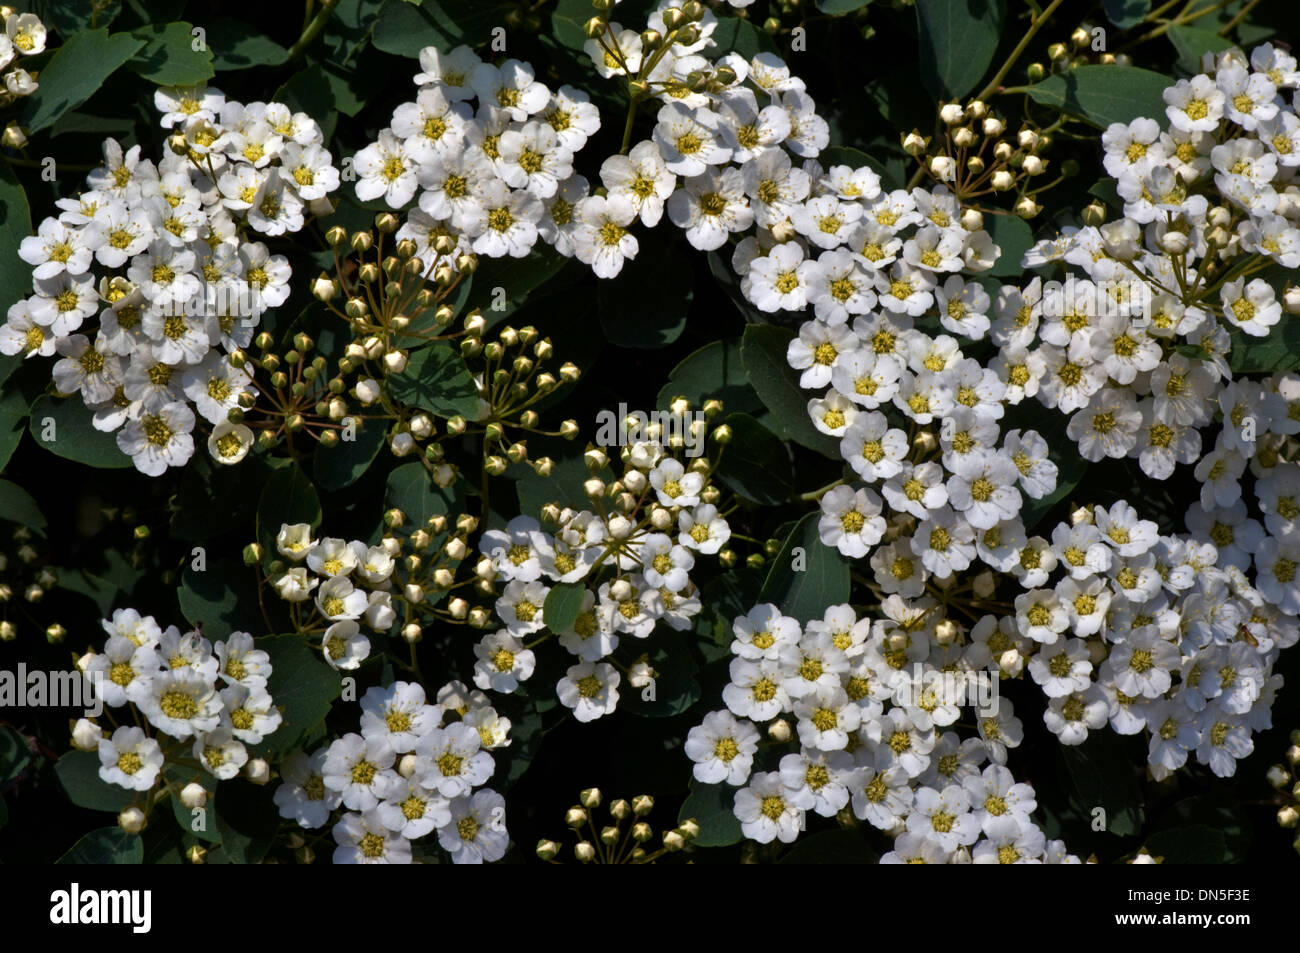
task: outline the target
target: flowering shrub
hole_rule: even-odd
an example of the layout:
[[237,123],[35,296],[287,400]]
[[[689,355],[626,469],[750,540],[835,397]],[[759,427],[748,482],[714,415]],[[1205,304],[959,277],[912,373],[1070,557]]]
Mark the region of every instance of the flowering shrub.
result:
[[[1267,815],[1294,828],[1299,708],[1286,689],[1300,632],[1300,373],[1295,316],[1300,313],[1300,70],[1263,4],[1010,6],[997,0],[495,3],[332,0],[254,28],[190,2],[178,21],[151,24],[137,3],[5,9],[1,240],[12,246],[0,336],[0,516],[11,540],[0,556],[0,821],[17,857],[123,862],[830,861],[959,863],[1230,862],[1284,853]],[[105,817],[69,830],[68,802]]]

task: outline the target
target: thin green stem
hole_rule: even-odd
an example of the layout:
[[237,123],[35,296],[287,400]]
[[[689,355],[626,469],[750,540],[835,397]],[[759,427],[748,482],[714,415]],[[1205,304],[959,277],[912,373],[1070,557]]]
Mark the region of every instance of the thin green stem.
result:
[[307,24],[299,38],[289,50],[288,59],[291,62],[295,61],[303,55],[307,47],[313,42],[323,29],[341,0],[325,0],[324,4],[314,18]]
[[992,79],[974,98],[978,100],[983,100],[997,91],[1002,81],[1010,71],[1020,56],[1033,38],[1064,0],[1053,0],[1043,11],[1041,15],[1035,16],[1032,20],[1028,30]]

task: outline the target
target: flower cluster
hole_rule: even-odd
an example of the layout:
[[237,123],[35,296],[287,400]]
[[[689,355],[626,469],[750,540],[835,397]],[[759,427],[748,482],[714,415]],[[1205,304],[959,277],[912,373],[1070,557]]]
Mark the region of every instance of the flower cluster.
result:
[[[161,782],[170,789],[185,772],[199,767],[221,781],[236,777],[243,769],[249,778],[262,782],[269,778],[269,767],[260,759],[250,760],[247,745],[258,745],[281,725],[282,716],[267,689],[272,670],[268,654],[257,647],[250,633],[234,632],[227,639],[210,643],[198,630],[182,633],[175,625],[162,630],[153,617],[121,608],[102,624],[109,637],[102,652],[84,655],[79,664],[87,685],[109,709],[129,706],[136,726],[119,726],[109,736],[92,720],[82,718],[74,727],[73,742],[79,749],[97,752],[101,763],[99,775],[105,782],[138,792],[152,791]],[[201,794],[188,788],[184,792],[186,806]],[[174,767],[179,773],[162,773]]]
[[39,18],[33,13],[18,13],[7,7],[4,19],[4,31],[0,38],[0,70],[8,69],[3,76],[4,89],[0,93],[0,104],[7,104],[37,91],[38,85],[26,69],[18,66],[9,67],[20,57],[36,56],[45,50],[46,30]]
[[[1159,780],[1195,757],[1221,777],[1252,750],[1251,732],[1269,727],[1276,655],[1300,636],[1292,615],[1300,602],[1300,551],[1291,541],[1293,477],[1286,447],[1295,374],[1277,375],[1268,387],[1230,379],[1226,322],[1248,335],[1265,335],[1282,313],[1271,285],[1249,275],[1286,262],[1296,232],[1289,139],[1297,124],[1276,89],[1295,84],[1295,61],[1266,46],[1247,64],[1239,54],[1223,54],[1213,77],[1197,76],[1167,91],[1171,132],[1146,119],[1107,130],[1106,164],[1127,204],[1119,223],[1071,231],[1026,253],[1027,267],[1062,259],[1087,271],[1088,280],[1006,285],[995,296],[957,274],[998,251],[970,238],[980,219],[942,187],[877,198],[885,221],[832,194],[811,214],[808,201],[789,207],[775,226],[792,237],[761,254],[741,241],[734,254],[750,300],[766,310],[814,310],[787,354],[804,387],[826,392],[807,406],[816,429],[840,440],[840,453],[856,475],[822,495],[821,541],[853,559],[868,559],[884,619],[855,625],[847,606],[805,634],[766,605],[738,625],[728,707],[697,733],[693,755],[711,779],[744,783],[759,732],[736,717],[765,721],[793,710],[819,782],[837,795],[823,800],[802,779],[811,763],[805,750],[736,801],[749,837],[793,839],[808,808],[831,816],[848,804],[853,758],[828,769],[824,752],[843,750],[845,733],[870,741],[868,763],[885,735],[899,739],[884,761],[914,750],[914,709],[879,709],[899,685],[956,673],[958,698],[975,674],[1031,678],[1046,695],[1045,724],[1065,744],[1080,744],[1094,728],[1148,736],[1150,774]],[[1128,503],[1082,508],[1045,538],[1026,532],[1025,504],[1054,498],[1059,472],[1040,433],[1002,422],[1043,420],[1027,400],[1072,416],[1066,429],[1085,461],[1130,455],[1157,480],[1196,460],[1202,500],[1187,516],[1189,535],[1162,535]],[[999,765],[1022,734],[1006,698],[966,741]],[[1265,526],[1250,517],[1239,482],[1249,463]],[[1218,414],[1225,420],[1214,452],[1200,460],[1200,433]],[[806,260],[810,243],[844,258],[828,285],[822,260]],[[922,725],[946,725],[950,697],[921,708]],[[964,353],[959,337],[999,348],[988,364]],[[856,697],[848,689],[850,647],[865,658]],[[905,804],[878,827],[912,831]],[[1202,194],[1212,176],[1223,203],[1213,209]],[[857,231],[843,250],[836,239],[845,224]]]
[[[570,255],[573,249],[568,220],[587,183],[573,172],[573,159],[600,126],[600,115],[584,93],[566,85],[553,92],[537,79],[531,65],[510,58],[499,65],[485,62],[463,45],[445,53],[432,46],[421,50],[416,99],[395,109],[390,126],[355,156],[358,197],[365,201],[382,198],[393,209],[405,208],[418,194],[418,208],[412,208],[396,238],[416,241],[424,260],[456,269],[458,257],[469,252],[488,257],[524,257],[540,238]],[[441,252],[434,247],[440,237],[450,238],[451,251]]]
[[60,214],[46,219],[21,245],[19,256],[33,268],[34,295],[12,305],[0,333],[0,353],[61,357],[52,370],[56,387],[64,394],[80,393],[99,431],[117,431],[117,443],[140,471],[155,476],[193,456],[196,413],[212,426],[208,448],[217,462],[238,462],[252,443],[251,431],[226,419],[243,395],[256,396],[249,373],[231,363],[229,354],[250,344],[263,312],[289,298],[289,260],[248,237],[251,231],[274,237],[302,229],[305,213],[328,211],[327,195],[340,181],[316,121],[279,103],[238,103],[212,88],[159,89],[154,97],[163,128],[173,130],[169,151],[157,164],[109,138],[103,145],[103,164],[87,175],[88,191],[59,201]]
[[[336,670],[353,671],[370,655],[371,643],[361,629],[362,621],[374,632],[385,633],[396,623],[391,580],[401,545],[393,538],[371,547],[361,541],[328,537],[314,538],[311,524],[282,524],[276,538],[277,552],[294,565],[282,569],[271,581],[280,598],[291,604],[296,631],[318,634],[324,660]],[[301,607],[311,604],[305,616]]]
[[[805,828],[807,811],[833,818],[850,808],[854,816],[898,838],[882,862],[1077,862],[1059,842],[1048,842],[1030,817],[1036,806],[1032,787],[1015,781],[1005,764],[1007,748],[1019,743],[1021,729],[1006,700],[983,714],[979,737],[962,740],[953,727],[962,711],[967,682],[988,658],[987,643],[978,640],[968,654],[950,641],[929,655],[937,604],[911,606],[893,595],[884,604],[885,619],[858,618],[850,604],[827,607],[824,616],[803,626],[770,604],[759,604],[734,621],[730,680],[721,694],[727,708],[710,713],[689,733],[685,748],[698,782],[737,786],[734,811],[746,836],[760,843],[794,841]],[[770,772],[753,771],[761,735],[755,723],[768,723],[767,738],[783,747],[798,742]],[[953,683],[942,687],[911,681],[907,666],[928,660]],[[794,731],[782,715],[795,716]]]
[[307,829],[323,827],[337,808],[346,808],[332,828],[336,846],[334,863],[410,863],[413,858],[411,842],[434,832],[454,863],[482,863],[501,859],[509,843],[503,796],[483,786],[496,768],[489,750],[509,745],[510,720],[496,716],[483,694],[453,681],[438,691],[434,704],[428,704],[425,691],[418,683],[396,682],[388,686],[369,688],[361,699],[360,733],[346,734],[310,755],[296,750],[285,759],[283,781],[273,798],[282,815]]
[[[719,491],[708,482],[713,469],[703,459],[689,469],[658,440],[644,440],[626,447],[624,476],[611,487],[595,476],[586,487],[599,511],[552,508],[547,514],[558,530],[544,533],[538,520],[525,515],[512,519],[503,530],[486,531],[478,545],[485,558],[478,569],[479,575],[504,583],[494,609],[504,627],[484,637],[476,647],[475,683],[481,688],[509,694],[534,673],[535,657],[532,648],[553,635],[576,660],[556,686],[558,697],[579,722],[588,722],[615,711],[624,674],[635,689],[648,687],[656,675],[643,656],[627,666],[613,657],[623,639],[645,640],[660,622],[677,632],[689,629],[701,608],[699,591],[689,577],[698,556],[717,554],[732,535],[718,508]],[[576,615],[547,632],[545,604],[552,589],[547,583],[583,585]],[[607,456],[600,450],[588,450],[588,464],[596,471],[604,468]],[[613,570],[613,577],[598,582],[602,565]],[[607,509],[606,496],[615,504]]]

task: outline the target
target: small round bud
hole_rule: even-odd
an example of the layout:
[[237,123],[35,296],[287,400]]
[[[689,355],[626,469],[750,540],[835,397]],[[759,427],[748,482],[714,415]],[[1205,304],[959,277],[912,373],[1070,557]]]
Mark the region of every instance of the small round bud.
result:
[[121,811],[118,816],[118,826],[128,834],[139,834],[146,825],[146,815],[140,808],[132,806]]
[[649,795],[638,795],[632,799],[632,806],[634,814],[638,817],[644,817],[652,811],[654,806],[654,799]]
[[594,845],[587,841],[581,841],[575,845],[574,850],[575,859],[584,864],[592,862],[596,856]]
[[86,718],[77,719],[72,731],[72,740],[73,746],[82,751],[96,751],[100,740],[103,736],[103,731],[98,725]]
[[541,860],[551,862],[558,854],[560,850],[560,845],[554,841],[544,839],[540,839],[535,849],[536,856]]

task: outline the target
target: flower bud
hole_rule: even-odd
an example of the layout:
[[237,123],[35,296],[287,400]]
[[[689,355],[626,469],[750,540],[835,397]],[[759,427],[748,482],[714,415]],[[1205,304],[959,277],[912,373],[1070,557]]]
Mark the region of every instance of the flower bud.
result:
[[768,735],[775,743],[784,743],[789,741],[793,735],[789,722],[784,719],[777,719],[770,724],[768,728]]
[[191,811],[205,807],[208,799],[208,791],[200,784],[196,782],[190,782],[180,791],[180,799],[182,804],[186,809]]
[[121,811],[118,816],[118,826],[128,834],[139,834],[146,825],[146,815],[140,808],[132,806]]
[[939,112],[940,118],[946,125],[955,125],[965,120],[965,112],[961,105],[955,102],[944,105]]
[[78,750],[90,752],[97,751],[99,742],[103,735],[102,729],[89,719],[81,718],[76,721],[72,731],[72,743]]
[[270,767],[267,761],[261,758],[253,758],[246,763],[244,771],[245,775],[250,782],[260,785],[268,783],[271,777]]

